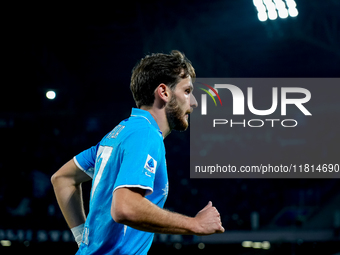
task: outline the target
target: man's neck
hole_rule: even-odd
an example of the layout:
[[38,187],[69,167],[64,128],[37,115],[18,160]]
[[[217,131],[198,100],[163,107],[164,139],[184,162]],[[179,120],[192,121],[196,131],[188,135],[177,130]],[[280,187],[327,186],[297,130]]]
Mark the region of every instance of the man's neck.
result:
[[157,123],[162,133],[164,139],[167,135],[169,135],[171,131],[169,127],[168,121],[165,112],[165,107],[164,107],[160,109],[153,107],[149,107],[143,106],[139,109],[148,111],[153,117]]

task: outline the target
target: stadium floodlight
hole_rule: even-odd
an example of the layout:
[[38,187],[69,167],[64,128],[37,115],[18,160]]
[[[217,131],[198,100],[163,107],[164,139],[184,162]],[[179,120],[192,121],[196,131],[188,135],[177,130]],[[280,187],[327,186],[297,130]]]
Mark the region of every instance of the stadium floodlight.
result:
[[251,248],[253,244],[253,242],[251,241],[243,241],[242,243],[242,247],[247,248]]
[[288,12],[291,17],[296,17],[298,15],[298,11],[296,7],[297,6],[295,1],[293,0],[286,0],[286,3],[288,7]]
[[289,16],[288,13],[287,9],[281,9],[283,10],[279,10],[279,17],[283,19],[287,18]]
[[268,16],[270,20],[274,20],[277,19],[278,16],[276,10],[270,9],[272,10],[268,10]]
[[288,8],[296,8],[296,6],[297,6],[295,1],[293,0],[286,0],[286,5],[287,3]]
[[56,95],[57,94],[53,91],[47,91],[46,96],[47,98],[51,100],[55,99]]
[[262,249],[267,249],[265,250],[270,249],[271,245],[270,246],[270,242],[266,241],[263,241],[262,244]]
[[288,10],[289,14],[291,17],[295,17],[298,16],[298,10],[295,8],[289,8]]
[[262,247],[262,243],[260,242],[253,242],[252,247],[252,248],[257,249],[261,249]]
[[260,242],[247,241],[243,241],[242,243],[242,247],[245,248],[263,249],[267,250],[271,248],[271,246],[270,242],[266,241]]
[[267,10],[262,0],[253,0],[253,4],[254,4],[258,12],[258,19],[261,21],[266,21],[268,19]]
[[1,240],[0,243],[2,246],[11,246],[11,241],[7,240]]
[[266,11],[262,12],[259,12],[258,15],[258,19],[261,21],[266,21],[268,18],[268,16]]
[[298,15],[298,11],[296,7],[297,6],[295,1],[293,0],[285,0],[285,2],[282,0],[253,0],[253,3],[256,8],[258,12],[258,19],[263,22],[267,20],[269,18],[270,20],[274,20],[278,18],[279,17],[282,19],[286,19],[288,16],[295,17]]

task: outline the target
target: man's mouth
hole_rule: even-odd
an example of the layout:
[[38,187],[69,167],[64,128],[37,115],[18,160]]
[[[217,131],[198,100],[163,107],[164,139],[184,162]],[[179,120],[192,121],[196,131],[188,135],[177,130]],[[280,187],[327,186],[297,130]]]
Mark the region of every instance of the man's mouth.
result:
[[186,115],[188,115],[192,113],[193,112],[193,108],[192,108],[186,112]]
[[189,115],[190,114],[191,114],[193,110],[192,108],[185,113],[185,117],[188,121]]

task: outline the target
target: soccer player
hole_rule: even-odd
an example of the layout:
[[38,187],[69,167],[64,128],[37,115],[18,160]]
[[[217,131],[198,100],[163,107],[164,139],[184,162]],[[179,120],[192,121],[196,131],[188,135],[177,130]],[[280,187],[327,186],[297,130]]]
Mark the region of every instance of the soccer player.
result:
[[[78,254],[146,254],[151,246],[154,233],[207,235],[224,232],[219,213],[210,201],[195,217],[190,217],[163,209],[164,204],[168,194],[168,179],[163,139],[173,130],[185,131],[188,126],[188,116],[198,104],[192,93],[193,89],[192,79],[195,75],[194,69],[188,59],[178,51],[172,51],[171,54],[156,54],[148,55],[137,64],[133,70],[130,85],[137,107],[133,109],[130,117],[122,121],[95,146],[84,151],[77,155],[63,166],[52,176],[52,182],[58,203],[79,247]],[[92,184],[89,213],[86,218],[82,201],[81,183],[92,179]]]

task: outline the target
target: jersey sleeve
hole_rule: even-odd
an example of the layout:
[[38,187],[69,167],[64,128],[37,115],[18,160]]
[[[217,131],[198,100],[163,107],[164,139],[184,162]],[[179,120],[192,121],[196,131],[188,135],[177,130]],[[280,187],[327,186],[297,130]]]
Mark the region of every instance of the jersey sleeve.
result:
[[99,142],[96,146],[92,146],[92,147],[80,153],[73,158],[75,163],[77,166],[79,168],[92,178],[93,178],[97,151],[99,146]]
[[158,167],[164,156],[163,149],[163,140],[157,133],[150,129],[145,129],[136,131],[127,138],[126,139],[122,147],[123,151],[122,163],[114,186],[114,190],[123,187],[135,187],[147,190],[146,191],[145,195],[150,195],[153,191],[155,176]]

